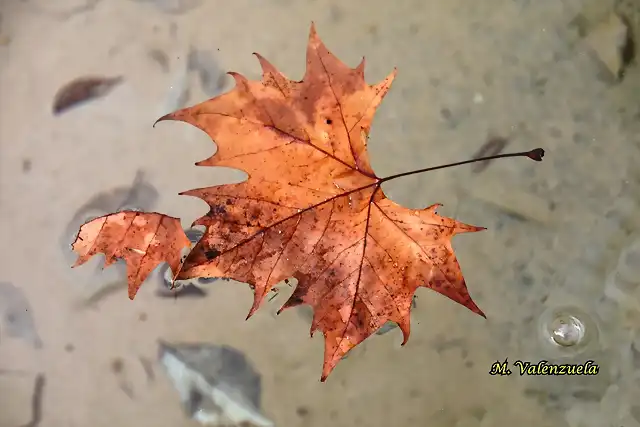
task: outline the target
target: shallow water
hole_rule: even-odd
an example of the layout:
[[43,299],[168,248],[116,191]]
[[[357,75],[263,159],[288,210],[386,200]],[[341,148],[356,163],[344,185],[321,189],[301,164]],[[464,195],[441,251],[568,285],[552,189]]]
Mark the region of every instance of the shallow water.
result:
[[[593,20],[613,8],[613,1],[466,1],[334,2],[327,0],[234,1],[33,0],[0,3],[0,234],[3,244],[0,279],[17,292],[0,294],[3,320],[0,329],[0,426],[86,426],[196,426],[229,399],[237,404],[235,415],[250,413],[246,402],[260,406],[259,423],[281,426],[569,426],[573,427],[640,426],[640,272],[629,249],[640,232],[640,142],[637,123],[640,71],[632,64],[621,82],[613,85],[584,43],[575,24],[578,14]],[[159,116],[231,88],[231,78],[219,74],[229,69],[257,79],[260,69],[251,52],[259,52],[291,79],[301,79],[310,21],[330,50],[351,67],[367,57],[366,79],[377,83],[396,66],[399,73],[375,118],[369,143],[373,166],[379,176],[467,159],[489,138],[508,138],[507,152],[542,147],[548,152],[542,164],[519,159],[492,162],[481,174],[463,167],[407,177],[384,186],[385,193],[396,202],[415,208],[442,202],[441,213],[488,230],[456,237],[453,243],[473,298],[487,315],[486,320],[426,289],[417,291],[409,343],[401,348],[401,331],[386,327],[348,354],[323,385],[320,381],[322,337],[308,338],[310,316],[302,308],[275,315],[293,289],[286,287],[248,321],[244,320],[253,299],[248,286],[228,281],[183,284],[201,288],[166,297],[162,271],[156,271],[133,302],[127,299],[121,265],[100,271],[101,258],[75,269],[65,242],[73,238],[74,222],[126,207],[152,210],[183,218],[185,228],[206,209],[198,199],[176,196],[179,191],[243,179],[238,172],[191,166],[212,154],[212,144],[202,132],[181,123],[152,124]],[[215,360],[193,365],[188,357],[171,359],[170,370],[161,349],[186,343],[240,351],[260,378],[260,391],[234,385],[233,370],[217,376],[205,371]],[[53,98],[60,87],[85,74],[124,79],[106,95],[57,115],[52,114]],[[517,361],[598,365],[598,375],[520,375]],[[639,21],[634,2],[617,2],[634,30]],[[494,363],[508,360],[512,375],[490,375]],[[19,304],[31,314],[7,317],[5,306],[14,311]],[[204,405],[208,393],[216,394],[219,403]],[[18,318],[29,326],[15,333]],[[176,372],[184,372],[184,382],[175,382]]]

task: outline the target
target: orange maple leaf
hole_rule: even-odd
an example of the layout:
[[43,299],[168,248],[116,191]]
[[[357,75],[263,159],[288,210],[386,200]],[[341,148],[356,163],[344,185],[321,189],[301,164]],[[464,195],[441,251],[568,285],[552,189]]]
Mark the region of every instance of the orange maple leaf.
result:
[[124,259],[127,265],[128,287],[129,298],[133,300],[140,286],[151,272],[160,264],[164,262],[168,263],[173,272],[177,272],[181,264],[181,252],[191,244],[180,224],[180,220],[163,214],[131,211],[123,211],[96,218],[82,225],[76,239],[72,245],[72,249],[79,255],[74,267],[82,265],[95,255],[102,252],[105,256],[104,267],[111,265],[118,259]]
[[[203,236],[187,256],[182,265],[178,265],[181,249],[189,244],[176,219],[155,214],[125,212],[94,220],[81,228],[82,243],[73,247],[81,253],[80,264],[98,251],[107,253],[107,263],[117,255],[125,258],[129,266],[129,294],[131,299],[146,276],[162,260],[168,261],[177,278],[224,277],[247,283],[254,289],[254,301],[247,319],[255,312],[274,285],[292,276],[299,280],[296,289],[281,310],[307,303],[315,310],[310,332],[320,329],[326,339],[322,382],[345,354],[390,320],[398,324],[404,335],[403,346],[409,338],[411,299],[421,285],[440,293],[480,315],[485,316],[471,299],[450,241],[455,234],[483,230],[437,214],[438,203],[424,209],[407,209],[386,198],[380,186],[383,182],[411,174],[490,158],[524,156],[540,161],[544,150],[493,156],[381,178],[372,171],[366,147],[373,116],[396,75],[396,69],[382,82],[371,86],[364,81],[364,60],[353,70],[337,59],[321,42],[312,23],[307,52],[306,71],[302,82],[290,81],[257,53],[263,72],[262,81],[252,81],[232,72],[236,85],[232,91],[189,108],[182,109],[158,119],[182,121],[202,129],[218,146],[217,152],[198,166],[227,166],[245,171],[249,176],[245,182],[198,189],[180,193],[201,198],[211,207],[208,213],[193,223],[207,227]],[[149,232],[158,221],[172,225],[161,236]],[[136,231],[127,230],[127,220],[142,227]],[[111,228],[99,228],[100,220]]]

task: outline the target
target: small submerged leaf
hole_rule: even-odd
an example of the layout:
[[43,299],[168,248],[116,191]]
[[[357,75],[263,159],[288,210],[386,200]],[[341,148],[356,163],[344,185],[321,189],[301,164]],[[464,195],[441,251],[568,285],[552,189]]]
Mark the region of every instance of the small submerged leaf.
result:
[[190,417],[208,425],[248,425],[264,427],[274,426],[273,422],[262,415],[260,408],[261,392],[261,376],[253,367],[242,352],[231,347],[204,343],[172,344],[160,342],[159,349],[159,359],[173,385],[179,392],[183,407]]
[[188,57],[188,66],[190,70],[197,71],[202,89],[207,96],[212,97],[219,95],[224,86],[225,86],[227,74],[221,70],[216,60],[211,52],[192,48]]
[[40,349],[43,345],[42,341],[37,331],[31,308],[26,296],[21,289],[10,283],[0,283],[0,318],[5,334],[13,338],[22,339],[31,343],[35,349]]
[[54,99],[53,108],[53,113],[56,115],[63,113],[73,107],[90,100],[105,96],[117,85],[123,81],[123,77],[109,77],[85,76],[73,80],[62,87],[57,93]]

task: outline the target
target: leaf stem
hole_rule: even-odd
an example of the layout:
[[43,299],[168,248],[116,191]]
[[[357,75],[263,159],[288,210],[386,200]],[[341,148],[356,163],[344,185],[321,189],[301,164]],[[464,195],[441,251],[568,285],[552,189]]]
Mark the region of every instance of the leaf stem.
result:
[[379,184],[398,178],[430,171],[452,167],[467,164],[501,158],[514,157],[527,157],[535,161],[542,161],[544,154],[544,150],[541,148],[537,148],[526,152],[523,152],[500,154],[484,157],[458,162],[432,167],[425,168],[393,175],[380,179]]

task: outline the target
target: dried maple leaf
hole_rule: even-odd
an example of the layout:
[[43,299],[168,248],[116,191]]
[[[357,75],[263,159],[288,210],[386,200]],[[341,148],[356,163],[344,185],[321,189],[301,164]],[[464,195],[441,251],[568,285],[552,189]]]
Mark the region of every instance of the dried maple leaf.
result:
[[117,213],[109,214],[92,220],[82,225],[72,248],[79,256],[74,266],[78,266],[83,264],[96,254],[101,253],[105,255],[105,267],[110,265],[118,259],[124,259],[127,265],[128,287],[129,298],[133,300],[144,279],[160,264],[166,261],[175,273],[180,267],[182,249],[189,247],[191,242],[184,233],[179,219],[156,213],[144,213],[132,211],[123,211]]
[[[471,298],[451,245],[452,235],[483,230],[436,214],[437,203],[425,209],[407,209],[386,198],[381,188],[381,183],[403,176],[451,166],[500,157],[526,156],[539,161],[544,153],[540,148],[526,153],[502,154],[380,178],[376,176],[370,164],[366,146],[373,115],[395,76],[395,70],[380,84],[367,85],[364,79],[364,59],[356,69],[349,68],[328,51],[317,35],[312,24],[307,51],[307,66],[303,81],[290,81],[257,53],[263,72],[262,81],[250,81],[236,73],[230,73],[236,81],[236,87],[229,92],[192,107],[180,110],[159,119],[181,121],[194,125],[208,134],[217,145],[217,153],[196,165],[233,167],[244,171],[249,175],[245,182],[198,189],[180,193],[201,198],[210,206],[209,212],[193,223],[207,227],[204,235],[179,267],[176,279],[200,277],[226,277],[250,284],[254,291],[254,301],[247,319],[255,312],[273,286],[285,279],[295,277],[299,281],[291,297],[280,310],[308,303],[315,311],[310,331],[321,330],[326,338],[322,382],[345,354],[390,320],[399,324],[407,343],[410,331],[410,310],[413,295],[419,286],[427,287],[484,316]],[[152,259],[142,271],[159,262],[156,253],[163,251],[176,266],[176,249],[187,243],[175,229],[168,250],[155,245]],[[99,239],[105,243],[85,254],[84,259],[102,248],[113,255],[134,256],[119,247],[128,245],[105,236]],[[144,278],[142,273],[130,274],[131,289],[136,290]]]

